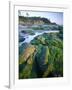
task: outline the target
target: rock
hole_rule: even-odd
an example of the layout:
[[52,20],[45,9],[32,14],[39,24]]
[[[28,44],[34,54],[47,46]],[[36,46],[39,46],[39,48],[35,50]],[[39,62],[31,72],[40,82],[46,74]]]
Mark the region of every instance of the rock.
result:
[[19,40],[19,42],[22,42],[26,39],[24,37],[20,37]]
[[40,35],[37,39],[39,40],[41,44],[45,44],[45,38],[41,36]]
[[20,46],[19,47],[19,54],[20,56],[29,45],[28,43],[24,43]]
[[46,70],[48,62],[49,49],[48,46],[41,45],[43,46],[39,45],[37,51],[36,57],[36,61],[38,65],[37,64],[37,69],[39,69],[38,72],[39,70],[38,74],[40,74],[44,72]]
[[42,77],[47,77],[53,70],[53,64],[50,64],[47,69],[44,73]]
[[21,64],[25,62],[25,60],[26,62],[28,58],[34,53],[36,49],[34,45],[30,45],[30,46],[26,48],[22,55],[20,56],[19,63]]
[[27,34],[27,32],[23,30],[23,31],[20,32],[26,34]]

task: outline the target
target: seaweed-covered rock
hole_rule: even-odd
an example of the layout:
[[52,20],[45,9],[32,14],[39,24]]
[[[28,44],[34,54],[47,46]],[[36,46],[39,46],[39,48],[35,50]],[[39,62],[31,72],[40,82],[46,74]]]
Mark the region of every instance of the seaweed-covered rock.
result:
[[21,56],[20,54],[19,63],[20,64],[21,64],[25,62],[25,60],[26,62],[29,57],[30,56],[34,53],[36,49],[34,45],[29,45],[29,48],[28,46],[22,54]]
[[58,34],[53,34],[47,33],[49,34],[45,34],[38,36],[32,40],[30,44],[26,47],[24,49],[20,55],[19,58],[19,77],[20,79],[27,78],[40,78],[44,77],[42,78],[47,77],[62,77],[63,75],[63,41],[56,35]]

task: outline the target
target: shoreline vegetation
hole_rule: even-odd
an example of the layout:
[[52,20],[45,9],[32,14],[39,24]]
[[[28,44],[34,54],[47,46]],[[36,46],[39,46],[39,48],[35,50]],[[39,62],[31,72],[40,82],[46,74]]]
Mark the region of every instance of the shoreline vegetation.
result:
[[[36,78],[42,78],[59,77],[63,77],[63,26],[61,25],[55,24],[57,23],[52,23],[51,21],[46,18],[36,17],[27,17],[19,16],[19,43],[23,42],[23,43],[19,46],[19,79],[23,79]],[[33,37],[37,32],[38,34],[38,35],[37,36],[30,40],[30,42],[24,42],[27,38],[31,38],[28,36],[32,36]],[[52,33],[54,32],[50,33],[46,33],[44,32],[46,30],[51,31],[51,30],[54,31],[56,30],[60,32],[56,33],[58,32]],[[40,32],[43,32],[45,33],[42,34],[39,34]]]

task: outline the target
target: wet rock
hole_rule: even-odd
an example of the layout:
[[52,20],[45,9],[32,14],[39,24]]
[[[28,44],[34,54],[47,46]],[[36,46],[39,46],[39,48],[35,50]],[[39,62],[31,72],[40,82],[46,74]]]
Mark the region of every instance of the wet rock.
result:
[[19,40],[19,42],[22,42],[26,39],[24,37],[20,37]]
[[26,62],[28,58],[34,53],[36,49],[34,45],[30,45],[30,46],[26,48],[22,55],[20,56],[19,63],[21,64],[25,62],[25,60]]

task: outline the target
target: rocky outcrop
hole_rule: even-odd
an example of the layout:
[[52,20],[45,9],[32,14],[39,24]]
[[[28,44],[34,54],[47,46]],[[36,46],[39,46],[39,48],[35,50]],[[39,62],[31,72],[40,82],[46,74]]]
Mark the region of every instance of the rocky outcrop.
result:
[[63,43],[59,37],[57,37],[57,34],[45,34],[38,36],[31,41],[31,42],[20,55],[19,60],[19,69],[20,67],[19,72],[19,77],[20,79],[29,78],[37,78],[52,77],[62,77],[63,75]]

